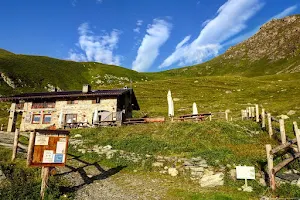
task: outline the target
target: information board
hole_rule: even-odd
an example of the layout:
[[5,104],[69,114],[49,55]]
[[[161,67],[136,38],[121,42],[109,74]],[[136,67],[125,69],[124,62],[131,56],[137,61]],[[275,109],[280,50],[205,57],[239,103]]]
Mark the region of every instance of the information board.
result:
[[252,166],[236,166],[236,171],[237,179],[255,179],[255,168]]
[[69,131],[61,130],[54,130],[36,129],[34,133],[34,137],[32,141],[33,144],[29,145],[30,148],[28,158],[29,162],[29,166],[44,167],[66,166],[65,165],[68,147]]

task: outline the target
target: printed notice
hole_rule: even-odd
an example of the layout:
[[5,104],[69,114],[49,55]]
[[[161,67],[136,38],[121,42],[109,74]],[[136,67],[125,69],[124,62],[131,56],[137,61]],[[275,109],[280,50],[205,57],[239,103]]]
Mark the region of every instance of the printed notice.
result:
[[56,154],[64,154],[65,152],[66,146],[66,142],[59,142],[61,141],[57,142],[56,150]]
[[35,145],[48,145],[49,141],[49,137],[47,136],[41,135],[37,135],[35,138]]
[[64,154],[54,154],[54,163],[64,163]]
[[255,168],[252,166],[236,166],[236,171],[237,179],[255,179]]
[[44,150],[43,157],[43,161],[41,162],[46,163],[53,163],[53,155],[54,155],[52,150]]

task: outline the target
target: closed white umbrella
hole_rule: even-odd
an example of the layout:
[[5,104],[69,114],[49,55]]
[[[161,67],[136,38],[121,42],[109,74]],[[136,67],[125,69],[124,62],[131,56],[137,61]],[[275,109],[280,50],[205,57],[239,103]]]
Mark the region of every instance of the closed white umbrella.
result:
[[198,113],[198,111],[196,103],[194,101],[193,106],[193,115],[197,115]]
[[59,125],[60,129],[61,128],[64,122],[63,121],[63,111],[61,110],[58,121]]
[[169,90],[167,95],[168,107],[168,116],[173,117],[174,115],[174,105],[173,100],[171,95],[171,91]]
[[93,120],[93,124],[97,124],[99,121],[98,112],[97,107],[94,112]]

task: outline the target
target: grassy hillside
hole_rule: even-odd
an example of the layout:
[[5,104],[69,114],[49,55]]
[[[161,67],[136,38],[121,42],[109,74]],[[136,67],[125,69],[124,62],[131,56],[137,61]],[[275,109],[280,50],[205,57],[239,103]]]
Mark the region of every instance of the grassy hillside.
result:
[[97,87],[101,87],[101,85],[118,84],[120,88],[130,83],[130,78],[133,82],[146,79],[145,76],[134,71],[125,68],[97,63],[90,62],[82,63],[62,60],[41,56],[17,55],[0,49],[0,71],[2,75],[2,78],[0,82],[0,89],[1,95],[5,95],[13,93],[32,91],[38,91],[51,89],[53,87],[58,87],[64,90],[81,89],[83,84],[89,83]]

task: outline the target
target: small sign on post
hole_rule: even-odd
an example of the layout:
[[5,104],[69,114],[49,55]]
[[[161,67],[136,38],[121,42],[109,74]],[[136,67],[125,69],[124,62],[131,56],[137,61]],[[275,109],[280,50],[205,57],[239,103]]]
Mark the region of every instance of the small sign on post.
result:
[[44,195],[48,180],[49,172],[49,167],[60,167],[65,166],[66,159],[68,146],[69,131],[61,130],[55,130],[37,129],[30,134],[30,138],[28,148],[27,165],[33,167],[42,167],[42,172],[41,199],[44,199]]
[[237,179],[244,179],[245,181],[245,186],[248,187],[247,182],[247,180],[254,180],[255,178],[255,168],[252,166],[236,166],[236,175]]

